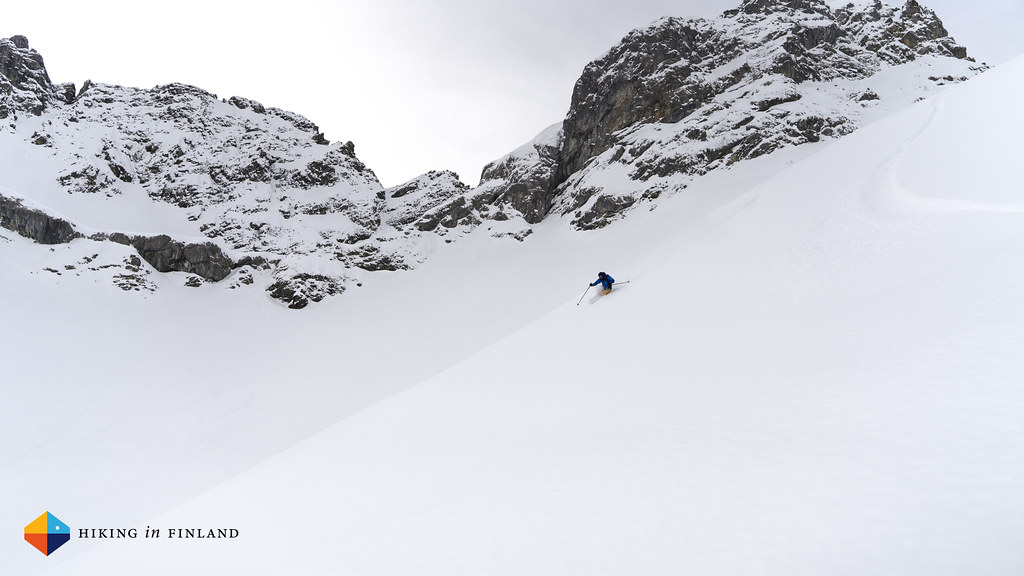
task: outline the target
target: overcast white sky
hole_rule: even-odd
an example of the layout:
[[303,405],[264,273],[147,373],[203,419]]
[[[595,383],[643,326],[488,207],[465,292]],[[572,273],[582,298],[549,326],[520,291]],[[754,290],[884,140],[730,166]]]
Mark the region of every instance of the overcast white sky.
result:
[[[168,3],[109,0],[68,2],[57,0],[44,3],[17,2],[5,6],[0,24],[0,38],[22,33],[43,56],[53,82],[93,81],[146,88],[170,82],[191,83],[224,97],[239,95],[302,114],[318,124],[329,140],[354,141],[357,154],[387,186],[399,184],[432,169],[454,169],[468,184],[476,184],[485,163],[508,152],[565,116],[573,85],[586,63],[605,52],[630,30],[664,16],[709,17],[739,5],[741,0],[369,0],[264,2],[256,1],[178,0]],[[1024,0],[921,0],[940,14],[951,33],[978,59],[996,64],[1024,52]]]

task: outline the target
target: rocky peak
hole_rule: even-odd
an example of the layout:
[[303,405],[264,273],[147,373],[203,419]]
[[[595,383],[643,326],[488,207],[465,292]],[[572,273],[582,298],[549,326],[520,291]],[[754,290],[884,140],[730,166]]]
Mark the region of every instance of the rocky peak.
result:
[[[724,156],[736,160],[766,153],[778,146],[761,146],[772,136],[764,130],[768,123],[799,136],[795,143],[843,134],[854,128],[846,119],[794,114],[750,124],[757,114],[803,97],[799,84],[838,80],[854,81],[869,78],[884,65],[901,65],[927,55],[966,59],[966,49],[956,44],[934,12],[910,0],[901,9],[877,2],[866,7],[848,6],[833,12],[823,0],[745,0],[741,6],[709,21],[668,18],[631,33],[605,55],[588,65],[575,85],[553,181],[556,189],[585,167],[591,160],[623,143],[624,135],[645,124],[675,124],[708,115],[739,96],[747,97],[754,115],[736,119],[733,142],[675,167],[690,173],[701,173]],[[707,139],[706,126],[689,131],[689,139]],[[570,208],[590,199],[578,198]],[[650,174],[642,170],[634,176],[644,177]],[[663,166],[658,172],[666,173],[672,169]]]
[[29,40],[24,36],[19,35],[0,40],[0,120],[20,111],[38,116],[52,101],[69,102],[74,99],[74,88],[72,84],[53,85],[46,70],[42,56],[29,46]]
[[415,223],[420,230],[433,230],[444,218],[445,214],[433,214],[432,211],[447,201],[451,200],[454,195],[463,194],[469,190],[468,186],[462,182],[457,174],[451,171],[431,171],[403,184],[386,190],[387,206],[383,218],[388,224],[400,229]]
[[558,155],[563,135],[560,123],[550,127],[537,136],[534,140],[501,158],[488,164],[482,171],[480,190],[487,191],[484,196],[493,198],[486,203],[506,206],[523,215],[526,221],[532,224],[541,221],[550,209],[553,201]]
[[637,122],[675,122],[695,111],[705,100],[714,95],[715,89],[683,91],[693,75],[693,65],[713,57],[719,49],[729,50],[729,45],[718,47],[714,41],[715,32],[703,22],[666,18],[646,29],[634,31],[625,37],[622,42],[603,56],[588,65],[575,85],[569,111],[563,126],[565,138],[559,156],[557,179],[559,183],[578,170],[592,157],[608,149],[614,139],[614,133]]
[[921,5],[915,0],[908,0],[902,8],[885,5],[879,0],[875,0],[871,5],[860,7],[850,4],[835,11],[835,18],[849,36],[851,43],[863,47],[887,63],[897,65],[925,55],[936,55],[968,60],[967,49],[956,43],[934,11]]
[[[89,206],[85,214],[113,212],[100,228],[69,213],[66,220],[51,214],[45,204],[20,203],[34,195],[23,189],[0,199],[0,225],[39,242],[114,242],[136,252],[127,262],[90,263],[90,270],[124,269],[124,274],[140,277],[128,287],[155,291],[156,285],[142,277],[152,272],[183,272],[189,274],[188,284],[226,281],[230,290],[262,285],[271,296],[296,309],[343,291],[368,271],[409,269],[425,260],[432,242],[421,242],[421,235],[455,236],[490,213],[480,202],[467,202],[462,196],[470,189],[452,172],[432,172],[402,186],[385,190],[372,171],[357,158],[353,142],[328,142],[315,123],[303,116],[242,97],[221,98],[199,87],[175,82],[146,89],[87,82],[77,96],[56,99],[40,55],[29,49],[26,39],[19,37],[0,43],[4,76],[0,76],[0,104],[8,105],[0,131],[34,149],[32,156],[41,160],[37,173],[51,175],[49,195],[68,196],[69,206]],[[139,206],[157,205],[162,216],[155,222],[115,209],[127,202]],[[446,209],[441,206],[455,198],[462,201]]]
[[25,90],[48,90],[51,86],[51,82],[45,68],[42,56],[29,47],[29,43],[26,37],[18,35],[10,38],[0,39],[0,73],[9,80],[14,87]]
[[[964,61],[950,67],[959,80],[983,68],[971,66],[966,49],[956,44],[934,12],[911,0],[899,8],[876,2],[832,10],[824,0],[745,0],[741,6],[712,19],[663,18],[646,27],[631,32],[601,57],[586,66],[576,84],[564,122],[546,130],[533,141],[484,167],[479,187],[469,191],[432,188],[429,212],[415,220],[420,230],[520,216],[529,224],[536,224],[553,211],[574,215],[573,224],[579,228],[600,227],[641,200],[654,198],[675,184],[659,183],[666,179],[697,175],[786,147],[844,135],[856,129],[864,110],[883,98],[866,83],[886,66],[900,66],[928,56]],[[590,184],[588,174],[621,164],[637,191],[611,193],[601,184]],[[913,98],[921,98],[930,88],[922,85]]]
[[822,0],[745,0],[738,10],[726,12],[726,15],[733,15],[739,12],[747,14],[767,14],[775,12],[792,12],[815,13],[825,15],[831,14],[830,7]]

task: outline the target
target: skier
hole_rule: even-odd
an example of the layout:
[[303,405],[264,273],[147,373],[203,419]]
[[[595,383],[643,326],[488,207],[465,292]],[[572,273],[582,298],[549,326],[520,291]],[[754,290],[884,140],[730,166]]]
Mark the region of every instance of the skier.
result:
[[598,279],[590,284],[590,286],[596,286],[597,284],[601,284],[603,288],[601,295],[606,295],[610,293],[613,285],[615,281],[612,277],[604,272],[598,272]]

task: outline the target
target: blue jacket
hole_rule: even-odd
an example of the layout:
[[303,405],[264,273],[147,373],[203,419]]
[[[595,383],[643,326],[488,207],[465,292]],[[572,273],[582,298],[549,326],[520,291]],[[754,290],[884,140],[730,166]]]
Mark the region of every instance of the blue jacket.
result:
[[589,285],[594,286],[600,283],[604,289],[610,289],[612,285],[615,281],[610,275],[605,274],[603,277],[600,277]]

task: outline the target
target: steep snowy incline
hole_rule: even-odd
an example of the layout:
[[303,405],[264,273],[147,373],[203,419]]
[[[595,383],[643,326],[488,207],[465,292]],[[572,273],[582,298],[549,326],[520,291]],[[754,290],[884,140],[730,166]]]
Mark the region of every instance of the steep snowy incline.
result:
[[[779,175],[757,182],[769,159],[761,158],[701,180],[684,195],[601,231],[561,238],[562,248],[582,241],[618,265],[607,270],[630,283],[592,304],[575,305],[575,283],[567,283],[562,307],[437,376],[361,412],[149,523],[156,527],[237,527],[237,539],[196,541],[162,539],[109,541],[53,570],[52,574],[205,573],[290,574],[701,574],[734,575],[906,574],[1011,576],[1024,571],[1024,431],[1023,414],[1024,280],[1024,198],[1014,136],[1024,130],[1016,98],[1024,89],[1024,59],[1020,59],[817,150]],[[675,231],[629,265],[622,257],[653,230]],[[525,299],[536,289],[526,281],[518,289]],[[436,263],[456,275],[456,262]],[[544,249],[560,250],[554,235]]]
[[[94,261],[130,259],[134,251],[118,244],[81,241],[56,247],[28,243],[12,232],[0,230],[0,342],[3,390],[0,402],[0,519],[4,525],[20,527],[49,507],[74,527],[90,521],[112,526],[138,523],[206,490],[367,405],[427,378],[558,306],[565,297],[559,290],[577,278],[581,284],[599,263],[585,243],[561,242],[561,251],[521,250],[520,242],[492,238],[484,228],[462,248],[442,243],[437,247],[436,262],[410,273],[375,273],[360,287],[310,313],[275,306],[261,290],[237,294],[217,286],[182,287],[183,273],[143,276],[160,287],[156,292],[111,290],[108,282],[122,271],[108,268],[77,276],[79,269],[43,271],[58,250],[60,257],[86,269],[97,248],[107,251]],[[6,573],[31,574],[67,559],[91,544],[84,541],[62,548],[60,555],[46,559],[18,539],[0,540],[0,565]]]

